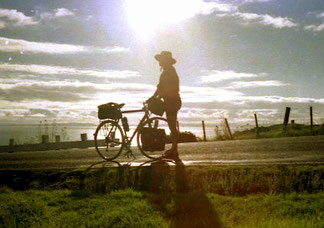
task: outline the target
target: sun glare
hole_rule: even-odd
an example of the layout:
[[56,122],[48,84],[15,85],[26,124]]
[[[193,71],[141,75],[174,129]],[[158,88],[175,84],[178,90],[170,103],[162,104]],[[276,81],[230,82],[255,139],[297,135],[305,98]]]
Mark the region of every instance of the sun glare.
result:
[[138,1],[131,0],[127,0],[125,7],[128,22],[140,38],[147,38],[153,35],[160,30],[165,28],[169,25],[175,24],[179,22],[194,16],[198,12],[196,11],[202,8],[201,1],[197,0],[190,1],[186,0],[136,0]]

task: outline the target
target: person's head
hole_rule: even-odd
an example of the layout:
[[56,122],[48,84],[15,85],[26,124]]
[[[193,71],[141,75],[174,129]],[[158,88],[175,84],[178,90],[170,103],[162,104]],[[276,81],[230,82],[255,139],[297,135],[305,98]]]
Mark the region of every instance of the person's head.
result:
[[176,60],[172,57],[172,53],[168,51],[162,51],[161,54],[158,54],[154,56],[157,61],[158,61],[160,66],[163,68],[170,66],[171,66],[176,63]]

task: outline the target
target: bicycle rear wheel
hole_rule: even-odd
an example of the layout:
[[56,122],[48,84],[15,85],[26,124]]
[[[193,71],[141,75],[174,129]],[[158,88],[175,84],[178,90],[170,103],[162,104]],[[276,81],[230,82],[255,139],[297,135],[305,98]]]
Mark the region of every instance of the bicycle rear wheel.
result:
[[96,150],[101,157],[106,160],[112,160],[118,157],[121,152],[123,148],[124,140],[124,135],[120,126],[115,122],[111,120],[107,120],[100,123],[97,128],[94,135],[94,138]]
[[[172,145],[171,136],[170,138],[171,133],[169,129],[167,120],[165,118],[159,117],[153,117],[144,122],[138,132],[137,137],[137,141],[138,147],[142,154],[151,159],[155,159],[159,158],[163,155],[164,151],[170,149]],[[153,151],[147,151],[143,149],[142,139],[141,134],[142,136],[142,130],[144,127],[162,129],[165,131],[166,135],[166,141],[165,150]]]

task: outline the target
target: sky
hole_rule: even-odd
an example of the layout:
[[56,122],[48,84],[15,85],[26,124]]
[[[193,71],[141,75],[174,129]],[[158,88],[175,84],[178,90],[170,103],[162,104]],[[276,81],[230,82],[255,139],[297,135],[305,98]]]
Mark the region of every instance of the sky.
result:
[[[171,51],[177,62],[175,66],[180,78],[180,93],[183,103],[179,116],[180,126],[191,126],[199,124],[204,119],[206,123],[215,124],[227,117],[230,124],[241,126],[254,123],[254,113],[258,115],[259,125],[282,124],[285,107],[291,107],[291,119],[298,123],[309,123],[309,107],[313,106],[315,123],[324,123],[324,63],[324,0],[231,0],[226,1],[180,0],[64,0],[57,1],[47,0],[1,0],[0,5],[0,124],[20,124],[38,123],[42,120],[55,121],[59,123],[98,123],[97,114],[97,105],[110,102],[125,103],[124,109],[137,109],[142,107],[142,103],[154,94],[160,73],[160,68],[153,56],[164,50]],[[136,122],[142,113],[128,117]]]

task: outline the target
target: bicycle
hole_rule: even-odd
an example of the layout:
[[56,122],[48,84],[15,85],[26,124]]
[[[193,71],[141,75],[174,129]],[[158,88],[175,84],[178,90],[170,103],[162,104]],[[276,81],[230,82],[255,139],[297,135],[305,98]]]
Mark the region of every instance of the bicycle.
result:
[[[148,108],[147,103],[143,103],[143,108],[136,110],[129,110],[121,111],[114,116],[114,119],[104,119],[97,127],[94,135],[95,147],[100,157],[106,160],[113,160],[117,158],[121,153],[123,149],[127,149],[125,155],[128,157],[133,156],[131,157],[135,158],[131,147],[132,141],[137,134],[137,146],[141,153],[145,156],[151,159],[157,159],[162,158],[162,154],[164,150],[152,151],[145,151],[143,148],[143,137],[141,137],[144,128],[163,129],[166,134],[166,136],[170,135],[170,132],[167,121],[165,118],[155,116],[151,118],[151,112]],[[137,112],[144,112],[144,115],[136,127],[131,137],[128,137],[127,133],[129,130],[129,126],[126,117],[123,117],[123,114],[131,113],[135,113]],[[119,110],[126,104],[107,103],[110,104],[114,104],[117,109]],[[170,140],[168,142],[168,137],[166,137],[166,142],[170,144],[165,144],[166,149],[171,149]],[[120,125],[119,123],[123,123]]]

